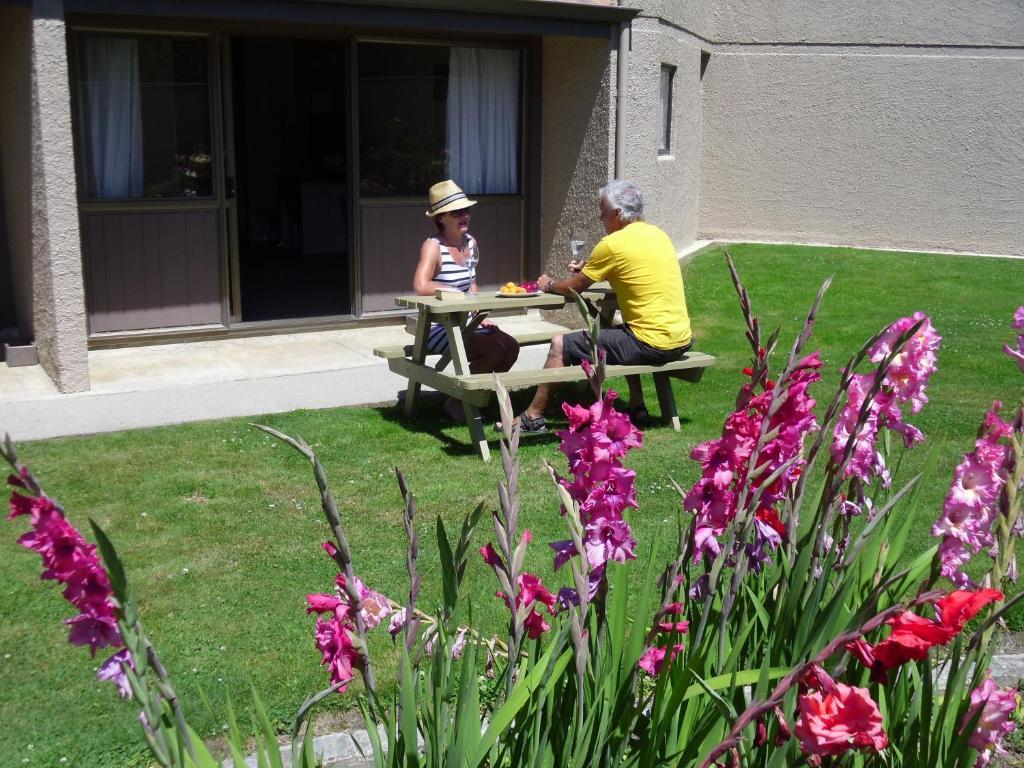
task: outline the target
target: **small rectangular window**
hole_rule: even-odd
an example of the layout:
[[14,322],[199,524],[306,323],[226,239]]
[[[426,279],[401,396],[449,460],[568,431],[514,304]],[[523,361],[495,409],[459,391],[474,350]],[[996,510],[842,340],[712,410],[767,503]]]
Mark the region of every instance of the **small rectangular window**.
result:
[[671,128],[672,106],[672,95],[675,67],[662,64],[660,74],[659,104],[660,126],[660,135],[658,155],[667,155],[671,153]]

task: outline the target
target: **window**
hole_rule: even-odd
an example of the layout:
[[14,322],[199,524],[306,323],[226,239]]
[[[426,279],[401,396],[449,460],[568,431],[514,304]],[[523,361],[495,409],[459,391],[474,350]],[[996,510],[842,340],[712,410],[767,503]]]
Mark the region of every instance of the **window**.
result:
[[86,194],[88,199],[209,198],[213,196],[207,43],[205,39],[148,35],[81,34],[77,39],[78,68],[79,130]]
[[672,106],[672,95],[675,67],[663,64],[660,71],[659,105],[660,125],[660,133],[658,155],[667,155],[671,153],[671,128]]
[[422,197],[434,182],[452,177],[468,194],[511,194],[519,192],[520,54],[518,50],[379,43],[364,43],[359,45],[359,132],[360,194],[369,197],[402,196]]

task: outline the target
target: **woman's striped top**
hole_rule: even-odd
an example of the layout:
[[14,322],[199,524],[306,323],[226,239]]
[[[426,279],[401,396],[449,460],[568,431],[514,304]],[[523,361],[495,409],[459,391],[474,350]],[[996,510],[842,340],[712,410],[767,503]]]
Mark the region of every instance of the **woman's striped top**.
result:
[[[440,271],[434,276],[433,281],[459,290],[467,294],[476,278],[476,269],[467,267],[457,263],[440,235],[436,235],[431,238],[437,241],[440,247]],[[433,323],[428,335],[428,349],[431,353],[442,354],[448,350],[448,342],[446,330],[442,324]],[[479,258],[477,244],[474,238],[467,233],[466,241],[471,253]]]

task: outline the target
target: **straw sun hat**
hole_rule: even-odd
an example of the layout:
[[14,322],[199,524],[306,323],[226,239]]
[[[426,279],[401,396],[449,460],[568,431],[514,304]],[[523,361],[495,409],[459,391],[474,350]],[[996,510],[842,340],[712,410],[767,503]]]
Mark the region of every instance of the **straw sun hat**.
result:
[[439,214],[463,209],[475,205],[476,201],[469,199],[460,187],[451,180],[446,180],[433,185],[429,190],[428,196],[429,200],[429,208],[426,212],[426,216],[433,217]]

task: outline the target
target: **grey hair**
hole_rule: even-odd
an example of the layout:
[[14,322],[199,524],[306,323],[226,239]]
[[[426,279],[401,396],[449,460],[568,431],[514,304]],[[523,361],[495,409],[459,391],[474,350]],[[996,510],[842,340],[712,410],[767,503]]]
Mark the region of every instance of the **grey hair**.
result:
[[642,194],[636,185],[628,181],[616,179],[609,182],[600,189],[599,193],[600,199],[604,200],[610,208],[619,209],[621,220],[626,223],[643,220],[643,212],[644,206]]

